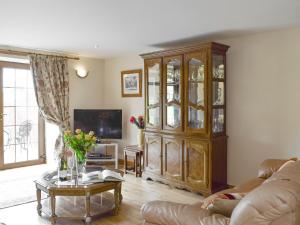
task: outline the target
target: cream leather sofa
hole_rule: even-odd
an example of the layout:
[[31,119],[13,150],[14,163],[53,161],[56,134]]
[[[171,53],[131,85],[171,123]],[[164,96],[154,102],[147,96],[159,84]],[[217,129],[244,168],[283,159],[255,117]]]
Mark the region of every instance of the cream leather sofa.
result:
[[[300,161],[295,161],[291,163],[286,163],[287,160],[280,160],[270,159],[263,162],[259,170],[258,177],[234,188],[225,190],[215,194],[207,198],[202,202],[192,205],[188,205],[168,202],[158,201],[149,202],[142,206],[141,212],[144,220],[144,225],[300,225]],[[205,208],[219,193],[243,193],[247,193],[234,208],[230,218],[220,214],[215,214]]]

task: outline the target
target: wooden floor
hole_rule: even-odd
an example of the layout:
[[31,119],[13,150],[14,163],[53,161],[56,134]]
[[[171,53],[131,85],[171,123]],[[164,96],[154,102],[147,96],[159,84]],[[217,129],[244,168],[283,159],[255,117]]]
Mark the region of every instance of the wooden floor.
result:
[[[141,178],[136,178],[132,175],[125,175],[125,181],[122,188],[123,200],[119,214],[115,217],[109,213],[103,215],[97,218],[98,219],[91,223],[94,225],[133,225],[142,224],[142,220],[140,214],[140,208],[143,203],[154,200],[167,200],[182,203],[194,203],[203,199],[202,196],[185,191],[171,188],[169,186],[155,182],[142,180]],[[50,223],[45,215],[41,217],[38,216],[36,212],[36,202],[34,202],[0,210],[0,223],[3,222],[9,225],[50,225]],[[74,208],[77,214],[84,213],[84,206],[83,201],[69,202],[61,200],[62,201],[57,200],[57,211],[68,214],[68,208]],[[71,220],[58,220],[57,225],[80,225],[85,224],[81,221]],[[77,206],[73,206],[76,202]]]

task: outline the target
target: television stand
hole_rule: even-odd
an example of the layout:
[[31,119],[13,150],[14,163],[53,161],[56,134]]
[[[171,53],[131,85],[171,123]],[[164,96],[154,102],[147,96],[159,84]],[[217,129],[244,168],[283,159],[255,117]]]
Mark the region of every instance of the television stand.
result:
[[114,162],[115,164],[115,169],[118,169],[118,144],[116,143],[111,142],[107,143],[103,142],[105,143],[97,143],[96,145],[97,147],[101,147],[102,146],[106,148],[110,146],[113,146],[115,151],[115,155],[114,158],[91,158],[87,157],[86,161],[87,163],[90,162]]

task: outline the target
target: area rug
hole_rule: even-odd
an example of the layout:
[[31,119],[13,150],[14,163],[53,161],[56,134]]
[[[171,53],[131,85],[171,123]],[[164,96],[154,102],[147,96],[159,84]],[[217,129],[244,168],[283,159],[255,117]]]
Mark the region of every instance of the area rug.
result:
[[[38,179],[41,175],[49,169],[47,165],[39,165],[35,166],[13,169],[0,171],[0,209],[1,209],[31,202],[36,201],[36,190],[34,180]],[[45,195],[42,195],[42,199],[46,197]]]

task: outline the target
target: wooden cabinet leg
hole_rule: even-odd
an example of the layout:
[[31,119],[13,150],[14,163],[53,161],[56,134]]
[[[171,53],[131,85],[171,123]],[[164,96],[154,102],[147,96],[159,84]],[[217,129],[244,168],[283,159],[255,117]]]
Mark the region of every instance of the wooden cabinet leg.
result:
[[41,216],[41,211],[42,207],[41,202],[41,190],[37,188],[36,190],[37,202],[38,203],[37,208],[38,215]]

